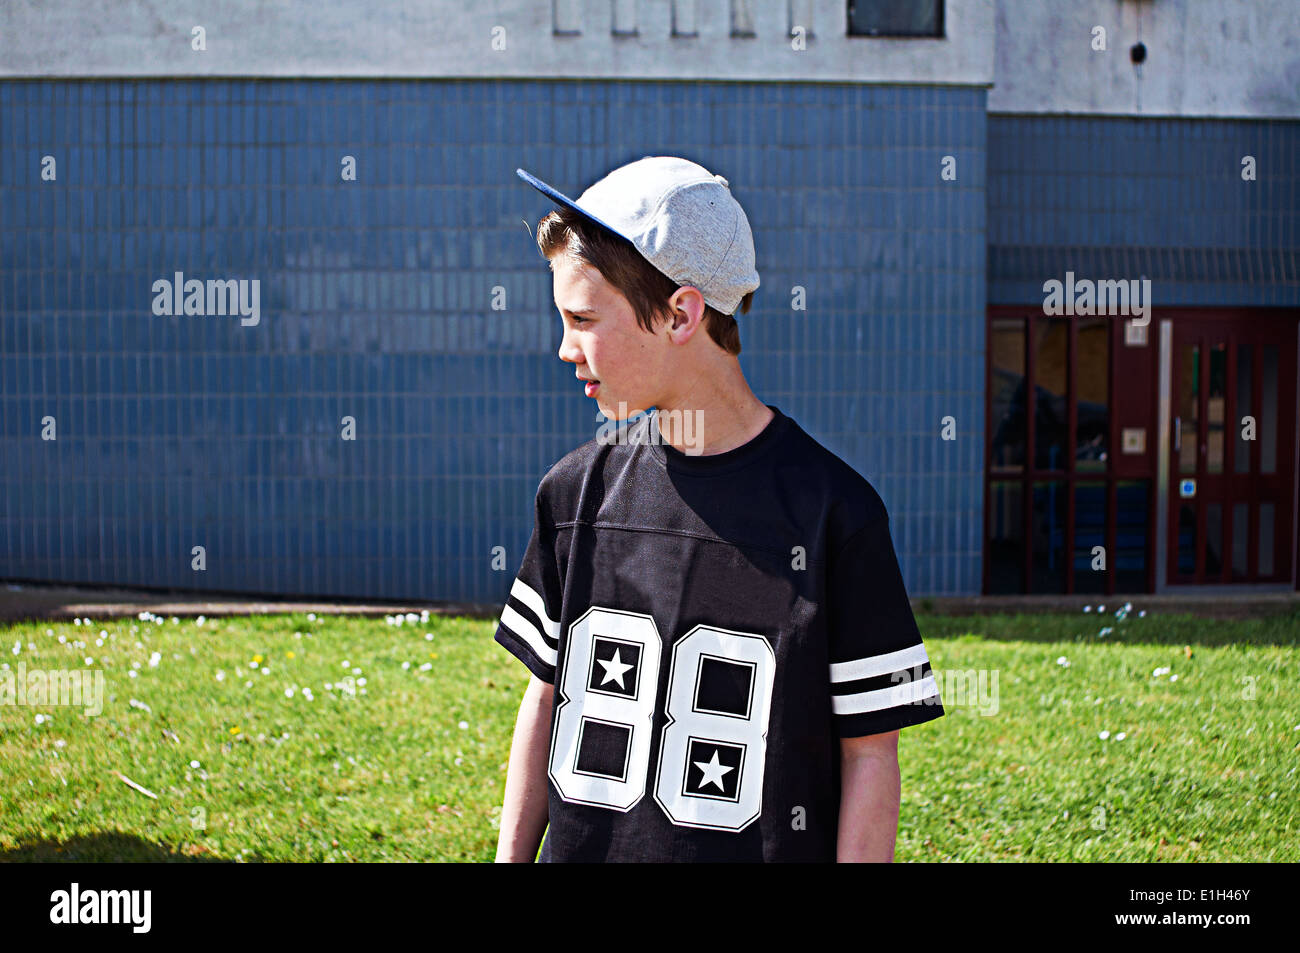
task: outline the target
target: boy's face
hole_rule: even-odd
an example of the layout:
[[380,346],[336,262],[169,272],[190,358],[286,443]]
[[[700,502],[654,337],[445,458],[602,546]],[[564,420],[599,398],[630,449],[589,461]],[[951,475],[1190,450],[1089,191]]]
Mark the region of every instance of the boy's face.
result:
[[662,333],[649,333],[639,326],[630,303],[594,267],[562,253],[552,260],[554,298],[565,328],[558,354],[561,360],[574,364],[577,378],[600,383],[584,385],[586,395],[594,398],[604,418],[619,421],[632,413],[657,405],[658,391],[668,359],[669,339]]

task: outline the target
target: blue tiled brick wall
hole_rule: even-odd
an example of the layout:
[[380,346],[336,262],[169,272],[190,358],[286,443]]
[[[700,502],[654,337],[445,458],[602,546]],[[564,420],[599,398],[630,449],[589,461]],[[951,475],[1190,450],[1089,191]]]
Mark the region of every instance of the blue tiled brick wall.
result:
[[[874,482],[890,507],[903,570],[913,593],[975,593],[979,586],[984,256],[984,91],[889,87],[491,81],[165,81],[0,81],[0,577],[253,593],[502,601],[531,529],[533,492],[548,466],[596,432],[595,411],[556,356],[560,333],[547,268],[524,230],[550,207],[513,175],[520,165],[568,190],[580,190],[610,169],[645,154],[680,153],[726,174],[752,219],[763,285],[743,321],[743,364],[760,398],[777,404]],[[154,317],[152,283],[179,270],[188,277],[260,280],[261,324],[243,328],[237,316]],[[938,165],[945,154],[958,158],[958,181],[941,182]],[[939,419],[953,414],[961,440],[938,441]],[[809,311],[789,311],[791,286],[807,288]],[[341,156],[357,157],[358,181],[340,181]],[[38,439],[44,415],[57,418],[57,443]],[[191,570],[191,546],[207,547],[207,572]],[[342,416],[356,417],[357,441],[338,439]],[[39,180],[43,155],[57,158],[57,181]],[[508,311],[489,310],[495,286],[507,289]],[[506,571],[491,570],[492,547],[506,547]]]
[[[1300,306],[1300,122],[1156,118],[992,116],[988,117],[988,194],[989,296],[991,304],[1025,304],[1043,301],[1042,282],[1071,270],[1080,278],[1150,277],[1154,305],[1253,306]],[[1243,156],[1255,157],[1257,180],[1244,182],[1241,175]]]

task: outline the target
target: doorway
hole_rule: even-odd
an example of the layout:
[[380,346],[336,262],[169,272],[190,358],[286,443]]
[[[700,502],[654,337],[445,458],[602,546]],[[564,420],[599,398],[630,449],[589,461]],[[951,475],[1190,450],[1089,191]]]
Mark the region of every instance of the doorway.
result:
[[1165,576],[1168,585],[1288,583],[1292,582],[1297,329],[1294,316],[1254,312],[1223,316],[1174,316],[1168,326],[1171,335],[1168,401]]

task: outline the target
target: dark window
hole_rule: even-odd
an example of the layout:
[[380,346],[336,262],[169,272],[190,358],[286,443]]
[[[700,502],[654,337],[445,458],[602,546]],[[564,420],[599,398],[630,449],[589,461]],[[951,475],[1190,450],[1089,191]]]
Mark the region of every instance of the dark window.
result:
[[1076,318],[1077,336],[1076,360],[1077,418],[1075,445],[1075,471],[1105,472],[1107,468],[1107,449],[1110,425],[1109,408],[1109,318]]
[[[1114,553],[1106,560],[1106,547],[1107,485],[1103,483],[1079,483],[1074,485],[1075,507],[1074,560],[1074,592],[1104,594],[1106,589],[1107,571],[1115,558]],[[1095,547],[1101,547],[1101,553],[1095,553]]]
[[994,320],[991,324],[989,343],[991,362],[989,386],[991,406],[991,467],[996,470],[1019,470],[1025,462],[1026,431],[1025,322],[1021,320]]
[[1117,487],[1116,544],[1113,565],[1116,593],[1142,593],[1147,591],[1147,559],[1149,532],[1149,515],[1148,480],[1119,481]]
[[1024,590],[1023,571],[1025,555],[1025,545],[1023,523],[1023,485],[1020,481],[991,483],[988,508],[989,535],[987,556],[989,579],[987,592],[991,594],[1021,594]]
[[[1036,309],[990,308],[987,325],[985,590],[988,594],[1145,592],[1148,588],[1151,506],[1150,481],[1119,479],[1111,453],[1111,416],[1116,384],[1111,365],[1117,325],[1106,319],[1060,319],[1036,313]],[[1182,526],[1182,539],[1195,540],[1196,525]],[[1227,545],[1226,537],[1216,542],[1216,553]]]
[[1065,556],[1067,509],[1066,483],[1060,481],[1034,483],[1032,498],[1032,562],[1031,591],[1035,593],[1064,593],[1066,589],[1066,575]]
[[1035,436],[1035,467],[1040,470],[1061,471],[1067,469],[1066,452],[1068,430],[1067,349],[1071,319],[1042,317],[1034,325],[1036,411],[1034,424]]
[[909,37],[942,37],[944,28],[943,17],[943,0],[850,0],[848,7],[849,35]]

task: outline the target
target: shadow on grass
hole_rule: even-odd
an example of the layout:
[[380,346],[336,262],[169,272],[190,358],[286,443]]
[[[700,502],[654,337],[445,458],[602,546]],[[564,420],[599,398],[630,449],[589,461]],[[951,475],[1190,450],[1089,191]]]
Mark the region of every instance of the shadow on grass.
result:
[[[1064,642],[1134,645],[1180,645],[1219,646],[1235,645],[1300,647],[1300,609],[1249,619],[1220,619],[1148,610],[1145,617],[1138,617],[1137,605],[1123,620],[1117,620],[1113,612],[1101,613],[1092,612],[955,615],[917,613],[917,621],[923,638],[947,638],[968,634],[994,641],[1013,641],[1047,643]],[[1101,637],[1100,631],[1107,626],[1112,630]]]
[[[147,841],[134,835],[118,832],[101,832],[73,837],[65,841],[45,840],[20,841],[15,847],[0,850],[0,863],[22,863],[26,862],[49,863],[67,862],[188,863],[218,862],[233,863],[230,859],[218,856],[202,845],[197,845],[187,852],[175,851]],[[246,861],[262,861],[261,856],[245,855]]]

